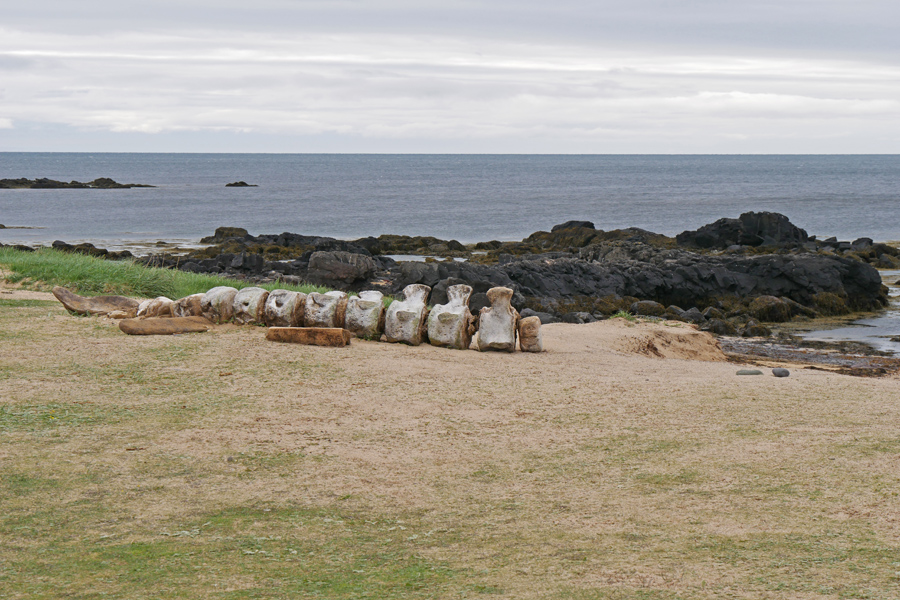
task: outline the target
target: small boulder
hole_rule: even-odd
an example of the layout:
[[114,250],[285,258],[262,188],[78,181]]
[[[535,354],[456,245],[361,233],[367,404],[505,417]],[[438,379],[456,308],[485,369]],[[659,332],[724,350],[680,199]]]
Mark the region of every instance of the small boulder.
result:
[[790,304],[775,296],[766,295],[754,298],[751,302],[748,309],[750,314],[760,321],[777,323],[790,321],[792,316],[792,308]]
[[751,319],[740,332],[741,337],[769,337],[771,334],[771,330],[755,321]]
[[662,317],[666,312],[666,308],[661,304],[657,302],[649,300],[644,300],[642,301],[634,302],[630,308],[630,312],[635,315],[644,316],[649,316]]
[[788,377],[790,374],[789,370],[784,368],[774,368],[773,367],[772,372],[774,376],[780,378],[784,377]]
[[344,251],[319,251],[313,253],[309,259],[307,277],[310,282],[323,285],[346,285],[357,281],[364,280],[371,276],[376,271],[376,264],[372,257],[361,254],[355,254]]

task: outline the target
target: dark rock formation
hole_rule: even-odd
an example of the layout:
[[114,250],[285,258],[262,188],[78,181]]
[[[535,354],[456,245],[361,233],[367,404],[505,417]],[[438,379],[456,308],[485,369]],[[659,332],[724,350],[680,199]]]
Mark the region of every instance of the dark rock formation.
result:
[[781,246],[789,244],[802,244],[809,239],[806,231],[796,227],[784,215],[768,212],[746,212],[737,219],[723,218],[693,231],[686,231],[676,236],[678,246],[707,249],[714,248],[723,249],[733,246]]
[[111,252],[106,249],[96,247],[90,243],[84,243],[73,245],[57,240],[50,245],[54,249],[63,252],[80,254],[113,260],[121,260],[133,258],[133,254],[129,251],[125,250],[116,252]]
[[236,181],[238,182],[234,182],[225,184],[225,187],[258,187],[258,185],[252,184],[248,184],[247,182],[243,181]]
[[581,221],[573,220],[560,224],[556,225],[551,228],[551,233],[557,232],[561,230],[579,228],[595,229],[594,223],[589,221]]
[[22,178],[18,179],[0,179],[0,189],[125,189],[138,187],[143,188],[147,188],[156,187],[151,185],[130,183],[126,184],[121,184],[109,178],[99,178],[90,182],[84,183],[77,181],[65,182],[42,178],[32,180]]

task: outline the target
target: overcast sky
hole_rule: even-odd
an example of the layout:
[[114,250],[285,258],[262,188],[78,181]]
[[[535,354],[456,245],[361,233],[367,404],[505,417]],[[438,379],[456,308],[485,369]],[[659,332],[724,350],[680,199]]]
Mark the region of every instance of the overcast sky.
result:
[[510,153],[900,153],[900,3],[895,0],[615,0],[365,1],[245,0],[124,2],[88,0],[5,2],[0,23],[0,151],[423,152]]

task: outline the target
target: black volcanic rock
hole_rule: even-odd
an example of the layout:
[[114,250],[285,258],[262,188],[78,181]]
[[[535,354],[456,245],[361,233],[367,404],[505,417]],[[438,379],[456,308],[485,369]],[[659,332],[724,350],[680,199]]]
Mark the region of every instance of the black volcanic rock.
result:
[[109,178],[99,178],[90,182],[84,183],[77,181],[65,182],[42,178],[32,180],[22,178],[18,179],[0,179],[0,189],[118,189],[141,188],[151,188],[156,186],[144,184],[137,184],[131,183],[125,184],[121,184]]
[[581,221],[573,220],[560,224],[556,225],[551,228],[551,233],[567,229],[580,228],[595,229],[594,223],[589,221]]
[[806,231],[795,226],[783,214],[768,212],[746,212],[737,219],[723,218],[693,231],[686,231],[676,236],[677,246],[705,249],[723,249],[732,246],[782,246],[790,244],[801,244],[810,239]]

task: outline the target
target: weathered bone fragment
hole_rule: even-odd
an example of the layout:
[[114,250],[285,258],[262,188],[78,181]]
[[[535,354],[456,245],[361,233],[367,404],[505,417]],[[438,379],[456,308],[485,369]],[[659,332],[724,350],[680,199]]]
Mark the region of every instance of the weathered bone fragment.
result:
[[388,342],[403,342],[415,346],[420,345],[426,334],[426,319],[427,315],[426,300],[432,288],[422,284],[412,284],[407,286],[402,290],[403,300],[395,300],[387,309],[385,319],[385,337]]
[[267,329],[266,339],[271,341],[333,347],[342,347],[350,344],[351,336],[350,332],[342,328],[296,327],[271,327]]
[[541,329],[541,322],[539,316],[532,316],[519,319],[518,332],[520,349],[524,352],[543,352]]
[[345,328],[360,338],[367,339],[378,339],[384,326],[384,317],[383,294],[378,291],[361,291],[357,297],[350,297],[348,300],[345,319]]
[[175,301],[172,311],[173,317],[187,317],[202,316],[203,312],[202,305],[202,299],[204,294],[200,293],[184,297]]
[[138,308],[137,317],[143,318],[164,317],[169,317],[173,316],[174,301],[164,296],[160,296],[155,298],[141,302]]
[[511,306],[510,301],[514,291],[505,287],[496,287],[488,290],[487,297],[491,303],[490,307],[482,308],[480,312],[477,340],[477,346],[480,351],[493,350],[514,352],[516,344],[516,326],[518,319],[518,312]]
[[137,300],[120,296],[104,296],[88,298],[80,296],[62,287],[53,287],[52,293],[68,311],[78,314],[105,315],[119,311],[123,312],[130,317],[136,316],[139,304]]
[[314,292],[307,295],[305,310],[305,325],[309,327],[332,328],[343,327],[347,303],[347,293],[339,291],[333,291],[323,294]]
[[307,295],[300,292],[280,289],[271,292],[266,301],[264,309],[264,316],[265,324],[270,327],[302,327],[304,323],[304,317]]
[[219,286],[211,289],[204,294],[201,303],[204,316],[214,323],[224,323],[229,321],[233,318],[234,310],[234,299],[237,294],[238,290],[234,288],[226,286]]
[[259,323],[263,322],[265,304],[269,294],[267,290],[257,287],[249,287],[239,290],[234,299],[234,322],[239,325],[246,324]]
[[203,316],[192,316],[190,317],[158,317],[125,319],[119,322],[119,329],[128,335],[167,335],[205,332],[212,328],[212,323]]
[[429,342],[435,346],[459,349],[468,349],[474,328],[473,323],[474,319],[468,307],[468,302],[473,290],[470,286],[461,284],[451,286],[447,289],[448,303],[443,305],[435,305],[429,314],[427,321],[427,327]]

